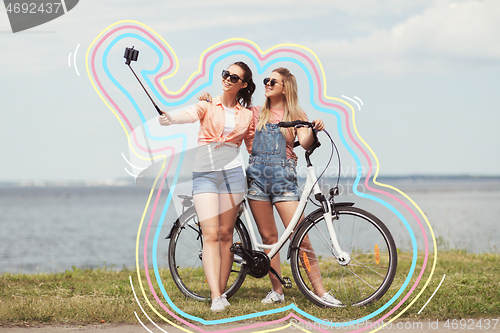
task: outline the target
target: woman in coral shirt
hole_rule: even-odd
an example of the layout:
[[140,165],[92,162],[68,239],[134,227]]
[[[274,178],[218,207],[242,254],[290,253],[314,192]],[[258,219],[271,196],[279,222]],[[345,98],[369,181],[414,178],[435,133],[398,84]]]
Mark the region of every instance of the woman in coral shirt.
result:
[[212,304],[211,311],[222,311],[229,303],[224,293],[232,266],[233,254],[230,250],[234,226],[240,203],[245,196],[245,180],[242,161],[238,158],[240,145],[244,139],[248,151],[251,152],[251,143],[254,133],[253,113],[245,107],[250,105],[255,86],[250,68],[244,62],[237,62],[222,71],[222,95],[215,98],[212,103],[201,101],[192,108],[175,115],[165,113],[159,117],[160,124],[164,126],[200,121],[200,128],[198,138],[198,149],[193,166],[193,197],[195,206],[201,225],[204,240],[203,255],[202,259],[205,276],[211,292]]

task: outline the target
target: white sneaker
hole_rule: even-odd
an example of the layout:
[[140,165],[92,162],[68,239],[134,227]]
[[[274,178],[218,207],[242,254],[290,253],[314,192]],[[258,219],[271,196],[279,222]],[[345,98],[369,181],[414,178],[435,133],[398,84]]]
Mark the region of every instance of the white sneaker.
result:
[[329,292],[327,292],[320,298],[325,301],[326,301],[335,305],[342,305],[342,302],[333,297]]
[[281,295],[272,289],[267,295],[261,302],[266,304],[279,303],[284,302],[284,295]]
[[216,312],[224,311],[225,307],[222,297],[215,298],[217,299],[212,300],[211,311]]
[[227,295],[225,294],[223,294],[221,295],[222,301],[225,307],[229,306],[231,305],[229,301],[227,299]]

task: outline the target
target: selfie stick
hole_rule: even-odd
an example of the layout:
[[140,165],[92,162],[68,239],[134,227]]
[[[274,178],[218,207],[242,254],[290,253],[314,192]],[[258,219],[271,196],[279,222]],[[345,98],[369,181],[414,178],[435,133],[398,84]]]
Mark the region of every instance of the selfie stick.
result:
[[133,45],[132,48],[128,48],[128,46],[125,50],[124,57],[126,60],[125,64],[129,67],[134,75],[137,79],[144,90],[156,109],[160,116],[161,115],[165,112],[160,110],[160,109],[153,100],[140,80],[130,65],[131,61],[137,61],[139,52],[138,50],[134,49]]

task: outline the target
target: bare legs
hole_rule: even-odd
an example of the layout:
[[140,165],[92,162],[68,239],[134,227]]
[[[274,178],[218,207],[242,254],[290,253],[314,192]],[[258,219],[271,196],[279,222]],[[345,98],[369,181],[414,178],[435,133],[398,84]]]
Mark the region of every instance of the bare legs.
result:
[[[278,239],[278,231],[274,219],[272,202],[266,201],[248,200],[263,243],[267,245],[271,245],[277,243]],[[300,253],[302,260],[302,253],[306,251],[310,265],[310,271],[308,268],[307,273],[316,294],[321,297],[325,292],[316,258],[312,247],[307,236],[303,244],[307,244]],[[299,201],[285,201],[281,202],[276,202],[275,206],[286,229],[290,223],[298,205]],[[273,274],[269,274],[270,279],[272,284],[273,290],[280,294],[284,293],[280,282]],[[271,261],[271,266],[281,275],[279,251]],[[268,253],[269,249],[264,251]],[[305,218],[302,215],[301,219]]]
[[231,269],[233,260],[233,254],[230,250],[232,243],[233,231],[236,218],[239,209],[239,205],[243,198],[243,194],[228,194],[202,193],[193,196],[195,206],[201,225],[204,245],[202,261],[206,279],[210,289],[212,299],[219,297],[225,290]]
[[[270,201],[258,201],[249,199],[248,202],[258,228],[259,233],[261,236],[263,244],[271,245],[277,242],[278,238],[278,230],[274,220],[273,207]],[[282,286],[279,280],[271,273],[269,275],[272,284],[273,290],[281,294],[283,294]],[[271,265],[281,276],[280,263],[280,257],[278,252],[271,261]],[[269,250],[265,249],[264,252],[269,254]]]

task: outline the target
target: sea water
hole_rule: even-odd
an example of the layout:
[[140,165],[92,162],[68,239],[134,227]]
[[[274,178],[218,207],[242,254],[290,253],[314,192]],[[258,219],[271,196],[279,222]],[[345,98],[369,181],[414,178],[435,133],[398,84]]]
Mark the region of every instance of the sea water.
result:
[[[146,259],[149,267],[153,264],[151,254],[154,247],[157,262],[160,267],[166,267],[166,256],[169,240],[165,239],[181,208],[178,197],[168,195],[168,189],[160,194],[131,184],[96,185],[92,184],[3,184],[0,188],[0,272],[27,273],[64,271],[73,267],[82,268],[90,267],[133,268],[138,261],[143,266]],[[383,204],[371,197],[361,198],[352,193],[352,183],[344,181],[338,201],[350,201],[378,216],[390,228],[399,249],[410,250],[413,246],[411,232],[415,235],[415,242],[421,250],[426,238],[432,251],[432,232],[438,243],[438,250],[461,249],[476,253],[500,251],[500,177],[387,177],[378,179],[379,182],[399,189],[412,200],[414,204],[398,192],[388,188],[377,186],[391,195],[379,194]],[[361,184],[357,189],[362,193],[368,193]],[[308,211],[315,209],[313,205],[308,205]],[[415,219],[410,210],[415,213],[420,222]],[[394,211],[403,213],[399,217]],[[279,225],[279,217],[275,215]]]

